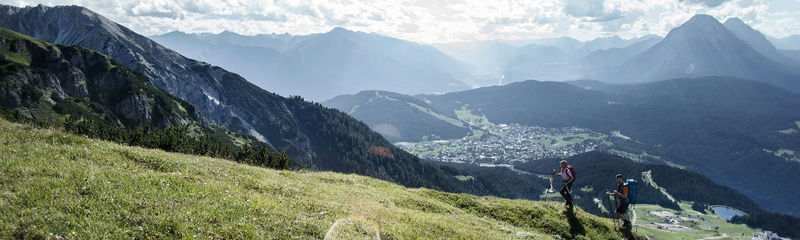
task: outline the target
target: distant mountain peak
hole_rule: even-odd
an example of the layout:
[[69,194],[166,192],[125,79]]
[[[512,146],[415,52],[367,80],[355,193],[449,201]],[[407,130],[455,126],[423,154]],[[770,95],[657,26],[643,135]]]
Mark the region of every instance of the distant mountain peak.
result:
[[696,14],[696,15],[689,19],[685,24],[689,24],[708,23],[715,23],[719,24],[719,21],[715,18],[712,16],[704,14]]
[[178,30],[174,30],[160,35],[161,36],[188,36],[193,34],[186,33]]
[[754,29],[749,25],[743,22],[741,19],[733,17],[726,20],[724,24],[724,27],[736,35],[736,37],[744,41],[762,54],[782,62],[791,62],[792,60],[786,59],[764,35],[759,31]]
[[355,31],[352,31],[343,27],[336,27],[329,31],[329,33],[352,33]]
[[766,39],[761,33],[742,21],[741,19],[735,17],[727,19],[724,23],[723,26],[732,32],[738,35],[743,40],[745,40],[743,34],[750,35],[749,37],[755,37],[762,38]]
[[[651,48],[626,62],[622,68],[630,81],[640,81],[644,79],[651,81],[675,78],[693,78],[703,76],[729,76],[760,81],[797,92],[800,87],[796,82],[797,72],[783,62],[782,57],[764,37],[761,33],[744,24],[739,24],[737,19],[728,20],[728,26],[724,25],[711,16],[700,14],[695,16],[670,32],[663,40]],[[613,78],[619,78],[617,73]]]
[[224,36],[240,36],[242,35],[235,32],[233,32],[229,30],[225,30],[221,32],[217,35]]
[[697,14],[687,21],[670,31],[665,38],[665,40],[674,39],[697,39],[702,38],[709,39],[726,40],[730,38],[736,38],[734,34],[728,30],[715,18],[711,16],[703,14]]
[[740,25],[749,26],[740,19],[736,17],[731,17],[733,18],[729,18],[725,21],[724,25],[734,25],[732,24]]

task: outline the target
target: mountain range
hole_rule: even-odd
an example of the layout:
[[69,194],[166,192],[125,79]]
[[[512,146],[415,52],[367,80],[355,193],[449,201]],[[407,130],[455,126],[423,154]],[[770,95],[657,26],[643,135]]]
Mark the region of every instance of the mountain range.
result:
[[[343,95],[324,102],[325,106],[334,108],[346,113],[351,116],[370,125],[370,128],[379,133],[392,142],[405,141],[416,141],[428,137],[439,139],[450,139],[464,137],[470,132],[466,124],[457,119],[445,116],[435,110],[427,103],[419,99],[406,95],[383,91],[363,91],[353,95]],[[392,114],[375,114],[390,112]]]
[[797,69],[797,64],[792,61],[785,60],[761,34],[745,25],[739,19],[730,19],[725,26],[709,15],[696,15],[680,26],[670,31],[668,35],[660,42],[646,51],[638,55],[594,79],[612,82],[644,82],[675,78],[686,78],[708,76],[730,76],[761,81],[793,91],[800,92],[800,73]]
[[266,35],[244,36],[229,32],[217,34],[189,34],[178,32],[173,32],[152,37],[153,40],[188,56],[220,66],[238,73],[262,88],[269,89],[283,95],[299,95],[312,100],[321,101],[338,95],[356,92],[367,89],[382,89],[409,94],[432,93],[439,93],[469,89],[462,80],[469,77],[468,68],[460,62],[428,46],[375,34],[351,31],[343,28],[334,28],[331,32],[306,35]]
[[674,78],[687,78],[709,76],[728,76],[763,81],[795,92],[800,91],[800,53],[793,50],[776,48],[770,39],[737,18],[726,19],[724,25],[711,16],[699,14],[675,29],[664,37],[649,35],[638,38],[622,39],[617,36],[600,38],[584,42],[566,37],[534,40],[470,42],[433,44],[437,48],[370,33],[356,32],[341,28],[336,28],[326,33],[303,35],[276,34],[245,36],[229,32],[217,34],[189,34],[174,32],[152,37],[156,40],[177,51],[240,73],[258,85],[284,94],[299,95],[318,101],[327,100],[337,95],[350,94],[365,90],[380,90],[412,95],[450,92],[465,89],[532,79],[554,81],[593,79],[616,83],[650,82]]
[[[711,16],[699,14],[672,30],[663,38],[651,35],[638,38],[624,40],[617,37],[599,38],[585,43],[569,38],[544,39],[524,42],[530,45],[517,46],[502,42],[490,42],[439,44],[435,46],[486,73],[482,86],[528,80],[564,81],[569,80],[592,79],[615,83],[642,83],[677,78],[689,78],[709,76],[729,76],[761,81],[800,93],[800,54],[789,46],[793,44],[791,38],[781,40],[768,38],[736,17],[727,19],[724,24]],[[781,42],[784,49],[776,48],[773,42]]]

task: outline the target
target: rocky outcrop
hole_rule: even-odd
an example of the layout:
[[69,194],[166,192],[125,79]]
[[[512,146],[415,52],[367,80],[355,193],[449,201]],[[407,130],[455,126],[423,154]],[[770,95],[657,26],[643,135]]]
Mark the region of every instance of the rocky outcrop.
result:
[[184,109],[195,109],[191,105],[151,85],[143,75],[137,74],[118,64],[111,58],[98,52],[75,46],[52,45],[5,29],[0,29],[0,69],[3,73],[0,83],[0,103],[5,109],[18,110],[29,117],[46,118],[47,114],[37,115],[43,109],[53,108],[56,104],[77,99],[86,99],[104,107],[96,111],[113,117],[110,122],[130,126],[140,126],[147,125],[157,127],[164,127],[179,123],[188,123],[196,121],[205,122],[201,114],[193,111],[189,112]]
[[[292,118],[292,113],[282,105],[287,99],[261,89],[235,74],[221,68],[187,58],[161,45],[85,8],[76,6],[59,6],[53,7],[39,6],[22,8],[0,5],[0,26],[49,42],[66,45],[79,45],[108,55],[118,62],[134,71],[143,73],[153,84],[190,103],[207,118],[233,131],[249,132],[256,137],[261,136],[269,143],[279,142],[277,148],[290,152],[299,152],[292,156],[302,160],[311,160],[305,156],[312,155],[310,134],[316,134],[317,130],[299,128],[299,119]],[[81,59],[72,62],[77,64]]]

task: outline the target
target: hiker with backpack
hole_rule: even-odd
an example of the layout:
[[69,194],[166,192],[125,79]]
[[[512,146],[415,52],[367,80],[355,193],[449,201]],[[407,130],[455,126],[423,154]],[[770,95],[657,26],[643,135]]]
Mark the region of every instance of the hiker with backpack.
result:
[[[617,189],[612,192],[607,192],[606,195],[613,195],[620,198],[620,202],[618,207],[615,212],[615,214],[618,218],[623,220],[623,228],[631,228],[631,223],[628,219],[626,214],[629,205],[633,199],[635,195],[631,194],[631,186],[635,186],[635,180],[631,179],[627,180],[624,179],[622,174],[617,174],[615,177],[617,184]],[[633,184],[628,183],[633,181]]]
[[567,160],[562,160],[560,163],[561,170],[558,174],[554,169],[552,174],[561,176],[563,183],[562,187],[559,192],[565,200],[565,205],[572,207],[573,205],[572,197],[570,193],[571,187],[575,179],[575,171],[573,166],[567,164]]

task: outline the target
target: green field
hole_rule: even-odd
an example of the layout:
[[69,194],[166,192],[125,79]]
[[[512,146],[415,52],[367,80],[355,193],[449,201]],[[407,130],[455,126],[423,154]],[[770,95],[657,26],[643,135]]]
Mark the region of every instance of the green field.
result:
[[408,105],[415,108],[420,111],[430,115],[440,120],[441,120],[458,127],[465,127],[463,123],[463,122],[460,121],[437,113],[430,109],[410,102],[407,102]]
[[[698,212],[691,209],[691,203],[680,202],[679,204],[684,211],[677,211],[660,207],[656,205],[650,205],[644,204],[636,205],[635,209],[637,218],[634,231],[638,233],[649,237],[652,239],[697,239],[704,238],[727,239],[752,239],[752,233],[761,230],[750,228],[742,224],[733,224],[726,221],[709,212],[705,213]],[[665,224],[664,218],[654,216],[650,212],[665,211],[673,213],[678,217],[682,217],[696,220],[696,222],[680,222],[678,225],[688,228],[690,232],[672,231],[660,229],[653,225],[655,223]]]
[[794,150],[793,150],[782,148],[779,149],[774,151],[767,149],[763,149],[764,152],[770,153],[785,160],[800,163],[800,157],[796,156]]
[[796,126],[796,128],[791,128],[780,130],[777,132],[784,134],[793,134],[798,133],[798,130],[800,130],[800,121],[795,121],[794,123]]
[[614,230],[610,220],[588,214],[579,209],[567,212],[560,203],[516,200],[447,193],[426,189],[412,189],[367,177],[326,172],[280,171],[239,164],[230,161],[126,146],[84,138],[50,129],[41,130],[0,120],[0,239],[20,238],[35,239],[178,238],[229,239],[378,239],[425,239],[616,239],[634,237]]
[[493,131],[496,126],[489,121],[485,116],[478,116],[473,114],[471,110],[467,109],[469,105],[465,105],[459,110],[455,110],[455,113],[458,119],[459,120],[467,123],[471,126],[472,134],[468,137],[469,139],[478,140],[488,132],[490,134],[496,134],[497,131]]

